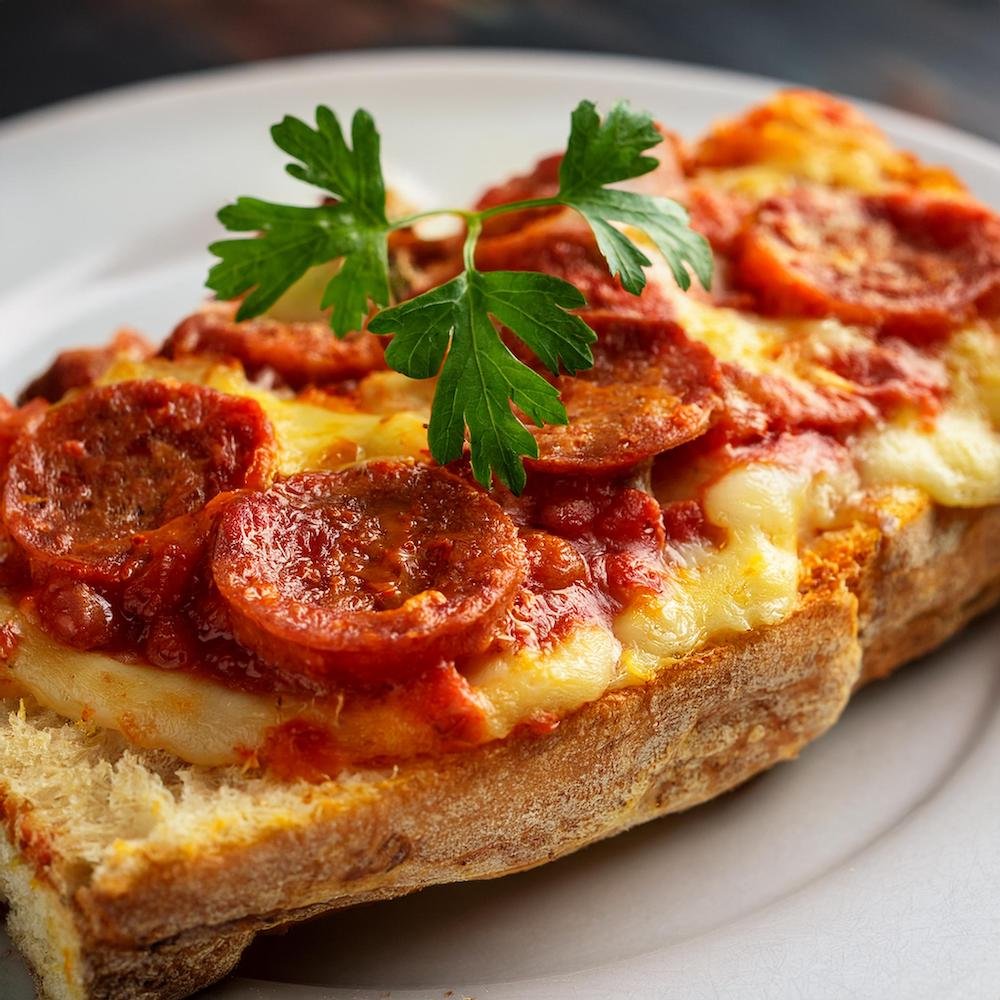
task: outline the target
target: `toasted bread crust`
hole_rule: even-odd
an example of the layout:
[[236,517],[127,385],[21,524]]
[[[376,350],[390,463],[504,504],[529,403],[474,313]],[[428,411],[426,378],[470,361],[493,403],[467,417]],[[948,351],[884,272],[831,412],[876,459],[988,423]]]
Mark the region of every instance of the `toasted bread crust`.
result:
[[797,752],[835,722],[854,688],[931,649],[1000,599],[1000,507],[949,511],[917,500],[886,513],[881,525],[828,534],[809,556],[800,610],[773,627],[732,638],[666,667],[647,685],[614,691],[578,711],[547,737],[514,737],[470,752],[365,776],[347,793],[335,784],[303,788],[311,806],[305,817],[200,845],[139,845],[102,863],[64,901],[74,922],[85,967],[69,997],[176,999],[229,973],[256,931],[355,903],[398,896],[435,883],[494,877],[538,865],[657,816],[704,802]]

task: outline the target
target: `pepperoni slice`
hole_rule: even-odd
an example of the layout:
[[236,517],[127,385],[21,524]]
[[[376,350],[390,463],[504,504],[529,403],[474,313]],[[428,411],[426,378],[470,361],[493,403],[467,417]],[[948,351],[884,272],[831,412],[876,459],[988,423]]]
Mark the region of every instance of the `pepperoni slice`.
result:
[[[563,154],[556,154],[541,159],[529,173],[515,176],[503,183],[490,188],[477,201],[475,208],[480,211],[502,205],[524,200],[550,197],[556,194],[559,188],[559,172]],[[560,208],[552,207],[507,213],[486,220],[483,229],[484,237],[498,236],[518,230],[527,224],[560,212]]]
[[580,290],[590,308],[639,315],[663,316],[669,312],[669,303],[653,283],[649,283],[639,297],[629,293],[610,272],[589,229],[574,223],[569,226],[535,226],[505,237],[482,241],[477,248],[476,265],[482,271],[510,270],[542,272],[566,280]]
[[231,357],[241,362],[249,377],[254,378],[263,373],[276,374],[282,383],[294,389],[361,377],[371,371],[385,368],[383,340],[367,332],[355,332],[342,339],[337,338],[325,322],[286,322],[265,318],[237,322],[234,317],[235,308],[230,302],[206,308],[182,321],[169,337],[162,350],[165,357],[174,358],[207,353]]
[[746,195],[726,191],[703,184],[691,183],[685,195],[685,204],[689,212],[691,228],[705,236],[715,252],[728,255],[733,249],[745,219],[753,211],[754,201]]
[[215,584],[229,605],[236,637],[277,669],[307,675],[321,684],[336,681],[379,683],[408,676],[430,664],[486,648],[495,622],[508,610],[525,572],[525,555],[514,525],[493,500],[445,470],[397,461],[374,461],[339,471],[298,474],[262,493],[249,494],[233,503],[222,515],[212,563]]
[[603,474],[623,470],[695,438],[706,430],[719,400],[716,393],[721,384],[718,364],[707,348],[688,339],[679,325],[669,321],[595,313],[584,317],[599,336],[594,348],[595,365],[576,377],[562,376],[556,380],[570,423],[531,429],[539,446],[539,457],[526,460],[530,467],[549,473]]
[[141,361],[153,355],[154,348],[144,337],[129,328],[119,331],[109,343],[102,347],[74,349],[61,352],[47,370],[27,385],[17,399],[22,404],[37,398],[53,402],[59,401],[68,391],[93,385],[111,366],[116,359],[121,358],[133,361]]
[[3,499],[3,518],[12,535],[38,568],[109,584],[126,578],[135,566],[130,557],[134,537],[142,533],[148,543],[149,534],[174,519],[199,510],[216,494],[239,488],[265,485],[273,451],[271,427],[259,405],[253,400],[231,397],[204,387],[155,381],[134,381],[85,390],[66,403],[50,410],[35,432],[21,437],[12,451]]
[[791,430],[814,430],[831,436],[844,436],[875,420],[879,411],[864,395],[852,390],[813,385],[806,382],[789,380],[779,375],[755,372],[736,364],[726,363],[723,367],[726,383],[726,407],[724,417],[716,424],[715,432],[729,441],[746,441]]
[[853,392],[871,402],[881,413],[888,414],[907,404],[913,405],[926,414],[934,414],[939,409],[941,400],[949,389],[948,369],[942,359],[897,338],[886,338],[879,342],[872,341],[860,347],[833,353],[826,365],[830,370],[853,383]]
[[803,188],[763,203],[746,235],[737,264],[737,280],[755,293],[761,310],[786,315],[832,315],[848,322],[888,327],[897,333],[914,335],[940,333],[975,314],[975,301],[1000,285],[1000,219],[984,207],[971,202],[911,194],[863,196],[841,191]]

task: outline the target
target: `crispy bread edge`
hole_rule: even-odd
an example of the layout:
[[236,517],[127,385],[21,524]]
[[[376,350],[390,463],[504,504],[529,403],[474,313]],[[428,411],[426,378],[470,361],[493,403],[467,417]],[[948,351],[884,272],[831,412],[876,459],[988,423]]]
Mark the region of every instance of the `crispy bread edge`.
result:
[[[12,894],[11,934],[35,967],[46,995],[77,1000],[175,1000],[228,974],[257,931],[359,902],[398,896],[436,883],[493,877],[533,867],[654,817],[698,805],[796,753],[835,722],[853,689],[934,648],[1000,599],[1000,507],[950,511],[924,503],[886,515],[883,525],[827,534],[808,564],[801,608],[780,623],[711,647],[666,668],[648,685],[615,691],[582,708],[547,737],[515,738],[433,762],[419,762],[373,779],[367,791],[348,800],[311,787],[309,808],[294,822],[264,825],[239,841],[142,845],[99,866],[72,895],[44,887],[31,896]],[[36,924],[46,920],[62,928],[48,955]],[[31,917],[23,908],[38,908],[33,931]]]

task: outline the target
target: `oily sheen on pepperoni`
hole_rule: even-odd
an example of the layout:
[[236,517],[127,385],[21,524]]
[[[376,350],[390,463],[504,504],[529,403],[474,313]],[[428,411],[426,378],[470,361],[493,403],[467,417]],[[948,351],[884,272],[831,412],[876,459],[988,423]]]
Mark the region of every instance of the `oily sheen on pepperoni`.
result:
[[355,332],[342,339],[334,336],[326,322],[286,322],[265,318],[236,322],[230,303],[218,308],[208,308],[187,318],[177,326],[161,350],[165,357],[175,358],[208,353],[234,358],[241,362],[248,375],[253,378],[264,372],[275,373],[283,384],[295,389],[360,377],[374,370],[385,368],[383,341],[368,332]]
[[486,648],[494,622],[508,610],[525,572],[524,550],[510,519],[492,499],[443,469],[398,461],[374,461],[335,472],[303,473],[233,503],[222,516],[212,562],[214,582],[230,609],[235,636],[277,669],[305,674],[321,684],[349,680],[373,684],[405,677],[431,664]]
[[251,400],[231,397],[201,386],[153,381],[133,381],[85,390],[63,405],[51,409],[35,431],[20,438],[11,455],[3,501],[3,518],[12,536],[39,569],[108,584],[124,579],[133,567],[129,558],[135,536],[142,534],[148,547],[151,534],[175,519],[198,511],[217,494],[239,488],[264,486],[269,472],[273,448],[271,427],[259,405]]
[[744,237],[737,261],[737,282],[753,291],[762,310],[784,315],[833,315],[847,322],[885,326],[900,334],[936,333],[974,315],[976,300],[1000,286],[1000,219],[987,209],[972,202],[913,193],[863,196],[851,192],[801,187],[788,195],[763,202]]
[[622,470],[693,439],[705,431],[717,406],[720,377],[718,364],[707,348],[688,339],[679,325],[667,320],[619,316],[612,313],[589,313],[583,317],[599,336],[594,348],[595,366],[575,377],[562,376],[556,380],[570,423],[531,429],[539,445],[539,457],[525,461],[530,467],[549,473],[604,474]]

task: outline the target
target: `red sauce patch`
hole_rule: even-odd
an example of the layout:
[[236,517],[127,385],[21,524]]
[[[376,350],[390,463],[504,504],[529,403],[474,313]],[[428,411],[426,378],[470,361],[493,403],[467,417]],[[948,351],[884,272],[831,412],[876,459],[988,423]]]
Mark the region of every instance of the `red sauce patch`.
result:
[[22,634],[16,622],[2,622],[0,626],[0,666],[11,661],[15,654],[22,638]]
[[664,563],[665,533],[659,504],[652,496],[620,479],[583,476],[573,478],[531,475],[525,494],[518,501],[521,536],[528,554],[528,574],[510,612],[498,627],[496,641],[501,648],[539,647],[565,637],[575,625],[586,622],[606,624],[638,591],[659,591]]
[[662,516],[667,544],[677,546],[697,540],[710,538],[714,533],[707,522],[702,503],[697,499],[687,499],[670,502],[662,506]]
[[32,432],[42,421],[48,409],[46,401],[42,399],[36,399],[19,407],[12,406],[4,397],[0,396],[0,475],[3,472],[15,443],[22,434]]
[[264,745],[253,753],[253,757],[272,774],[280,780],[290,781],[299,779],[315,783],[325,781],[334,777],[350,763],[328,725],[297,718],[270,729],[267,734]]
[[468,682],[451,663],[437,665],[424,672],[405,692],[407,704],[421,722],[430,728],[442,749],[453,749],[473,745],[483,740],[484,714],[474,695]]
[[481,743],[485,737],[485,716],[466,679],[449,662],[428,669],[407,683],[376,694],[351,693],[340,700],[329,723],[317,719],[297,717],[269,730],[263,746],[254,753],[247,753],[248,762],[260,764],[284,779],[302,779],[315,782],[335,777],[345,766],[381,766],[401,757],[452,752]]

